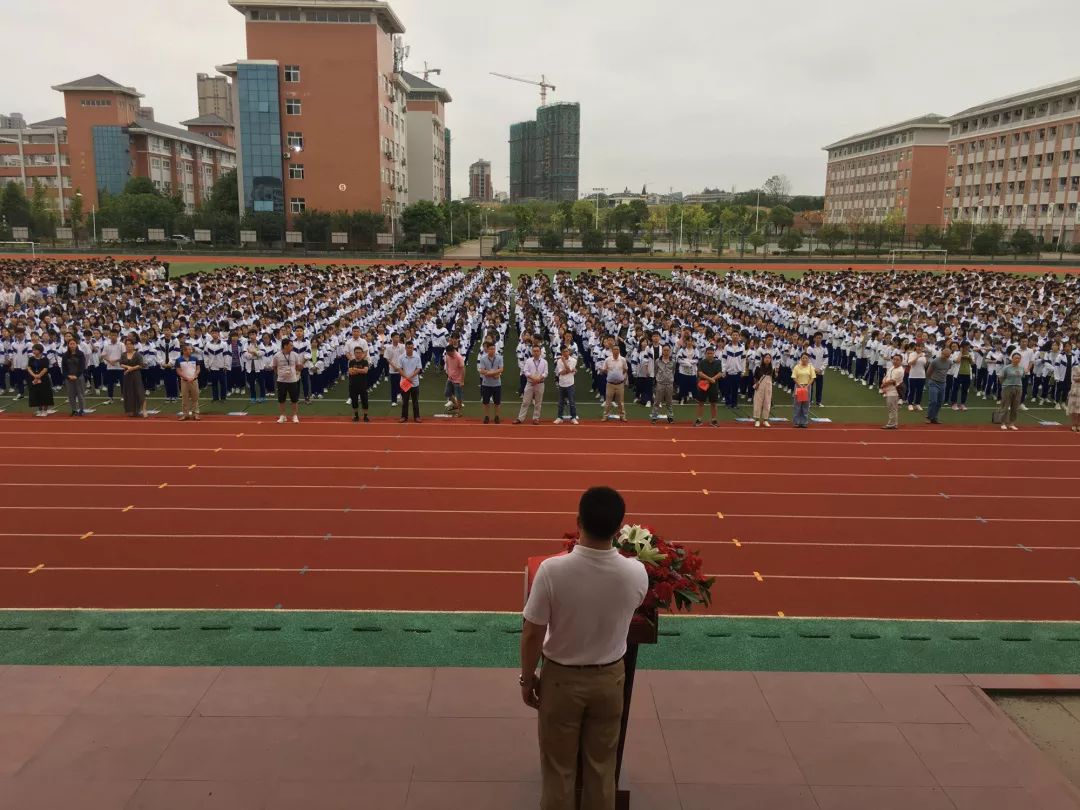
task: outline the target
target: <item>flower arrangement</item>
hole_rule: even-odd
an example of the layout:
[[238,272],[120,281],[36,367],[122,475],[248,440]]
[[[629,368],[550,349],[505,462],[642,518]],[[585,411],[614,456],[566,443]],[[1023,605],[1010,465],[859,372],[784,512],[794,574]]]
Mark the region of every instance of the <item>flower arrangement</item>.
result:
[[[624,525],[613,541],[613,545],[624,556],[640,560],[645,566],[649,580],[649,589],[638,613],[653,614],[659,607],[667,610],[690,611],[696,603],[705,606],[711,605],[711,588],[715,579],[702,576],[702,560],[698,552],[688,550],[682,544],[665,541],[653,533],[649,526],[635,525]],[[578,532],[564,534],[566,551],[570,551],[578,543]]]

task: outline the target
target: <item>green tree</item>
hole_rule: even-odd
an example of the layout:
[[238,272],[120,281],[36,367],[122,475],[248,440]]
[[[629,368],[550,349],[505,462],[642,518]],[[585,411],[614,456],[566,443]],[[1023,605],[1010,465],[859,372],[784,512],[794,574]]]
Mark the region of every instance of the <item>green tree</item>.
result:
[[529,206],[521,205],[513,206],[514,226],[515,233],[517,237],[519,245],[523,244],[528,236],[532,233],[535,226],[538,215],[538,210]]
[[797,195],[792,197],[786,203],[788,207],[795,212],[816,211],[821,211],[824,207],[824,197],[819,196]]
[[563,237],[562,233],[554,229],[550,228],[541,232],[539,236],[539,245],[542,250],[552,252],[561,250],[563,246]]
[[768,198],[767,202],[763,200],[767,205],[779,205],[787,202],[790,196],[791,184],[786,175],[772,175],[765,183],[763,187],[764,196]]
[[920,247],[924,249],[928,249],[935,245],[940,244],[942,237],[940,229],[929,225],[925,225],[916,233],[916,240]]
[[767,238],[762,230],[758,229],[759,230],[754,230],[746,237],[746,241],[753,247],[755,254],[756,254],[758,248],[762,247],[767,243]]
[[604,234],[599,229],[589,228],[584,233],[581,238],[582,248],[585,252],[592,253],[599,253],[604,250],[606,239]]
[[634,199],[628,204],[632,214],[631,229],[635,235],[639,233],[645,222],[649,217],[650,213],[647,203],[641,199]]
[[306,209],[293,219],[293,229],[301,232],[305,242],[327,244],[331,242],[330,234],[332,229],[332,213],[311,209]]
[[244,230],[255,230],[258,243],[265,244],[279,242],[284,239],[285,221],[283,214],[272,212],[246,212],[240,223],[240,228]]
[[55,237],[56,214],[52,211],[46,189],[40,182],[35,179],[33,185],[33,193],[30,204],[31,214],[31,233],[36,238]]
[[1024,228],[1018,228],[1011,236],[1009,242],[1009,246],[1013,251],[1015,255],[1030,254],[1034,252],[1036,241],[1034,235],[1028,230]]
[[2,196],[0,196],[0,219],[6,222],[8,227],[29,227],[31,223],[31,208],[22,185],[9,181],[4,187]]
[[803,238],[802,233],[796,229],[792,229],[787,231],[778,238],[778,246],[788,254],[792,254],[802,246]]
[[794,212],[788,207],[784,205],[777,205],[770,210],[768,220],[777,233],[782,233],[788,228],[792,226],[794,221]]
[[587,231],[593,228],[596,216],[596,210],[595,203],[588,200],[579,200],[573,203],[571,221],[579,234],[583,234]]
[[841,224],[831,223],[822,226],[819,230],[817,236],[818,240],[827,246],[831,256],[834,252],[836,247],[847,238],[847,233],[845,229]]
[[149,228],[163,228],[166,232],[166,237],[170,235],[178,215],[174,205],[170,200],[155,193],[126,193],[104,197],[98,212],[99,227],[117,227],[121,241],[130,241],[147,238]]
[[953,222],[949,225],[943,238],[942,247],[950,251],[956,251],[967,250],[973,242],[974,228],[971,222],[962,220]]
[[237,173],[235,169],[227,172],[218,178],[212,187],[209,196],[205,198],[201,208],[208,212],[217,212],[238,215],[238,188]]
[[974,252],[981,255],[994,256],[1001,252],[1001,244],[1004,234],[1004,227],[998,223],[992,223],[978,229],[973,241]]
[[625,231],[619,231],[615,237],[615,244],[616,250],[620,253],[629,254],[633,252],[634,244],[634,238],[633,234]]
[[419,245],[419,234],[424,233],[434,233],[439,244],[445,243],[445,231],[446,223],[438,206],[433,201],[421,200],[406,207],[401,214],[401,227],[407,243],[414,245]]
[[746,241],[754,229],[754,211],[745,205],[735,204],[724,209],[720,216],[720,220],[725,232],[732,235],[733,239],[738,240],[740,256],[744,254]]
[[655,206],[650,212],[648,217],[643,224],[643,240],[651,251],[657,234],[664,231],[667,221],[667,214],[664,206]]
[[695,251],[699,250],[701,238],[710,223],[710,217],[701,205],[690,205],[683,208],[683,232],[690,245]]
[[140,176],[131,178],[126,184],[122,193],[125,194],[148,194],[158,196],[162,196],[149,178]]

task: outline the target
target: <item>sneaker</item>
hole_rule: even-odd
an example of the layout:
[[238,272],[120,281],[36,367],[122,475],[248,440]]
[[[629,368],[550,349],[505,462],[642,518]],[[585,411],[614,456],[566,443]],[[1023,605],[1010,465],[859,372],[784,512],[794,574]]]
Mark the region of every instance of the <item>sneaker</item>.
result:
[[201,418],[199,414],[195,414],[192,418],[196,421],[200,421]]
[[448,410],[452,408],[453,406],[453,402],[449,400],[447,400],[444,404],[444,409]]
[[968,409],[966,405],[961,405],[960,408],[961,411],[967,411]]
[[406,423],[408,422],[408,418],[407,417],[403,417],[399,419],[399,423]]
[[362,422],[369,423],[370,421],[370,417],[366,414],[364,414]]
[[888,430],[892,430],[897,428],[897,426],[895,425],[884,425],[886,426],[882,426],[882,429]]
[[494,423],[496,424],[500,424],[501,420],[500,416],[496,415],[494,418]]
[[292,418],[292,422],[295,423],[299,423],[300,421],[298,415],[294,415]]
[[719,427],[719,424],[718,420],[710,420],[710,425],[714,427]]
[[513,421],[513,424],[517,425],[522,423],[522,420],[517,418],[516,417]]
[[183,414],[179,414],[178,416],[178,420],[181,421],[185,421],[189,418],[187,416]]
[[912,404],[910,404],[907,406],[908,410],[913,412],[915,410],[915,406]]
[[703,423],[701,419],[695,419],[694,424],[695,427],[702,426]]
[[287,422],[287,417],[283,414],[281,415],[280,415],[277,421],[279,424],[283,424]]
[[916,404],[915,409],[920,412],[924,410],[923,409],[921,405],[917,405]]
[[763,422],[763,426],[766,428],[772,427],[771,426],[770,421],[766,420]]
[[651,401],[649,401],[644,404],[645,409],[651,407]]
[[422,422],[422,419],[419,417],[415,417],[413,421],[418,424]]
[[668,424],[673,424],[675,420],[674,419],[672,416],[668,416],[667,419]]
[[1000,427],[1001,430],[1007,430],[1008,428],[1008,426],[1004,424],[1003,423]]
[[352,422],[359,422],[360,420],[359,415],[355,414],[352,418]]
[[490,420],[488,416],[484,416],[483,419],[483,424],[489,424],[490,422]]
[[1026,411],[1029,409],[1028,408],[1025,404],[1021,404],[1019,407],[1021,411],[1022,410]]
[[533,419],[532,422],[533,425],[538,425],[540,424],[540,420],[538,419]]
[[955,404],[954,403],[951,407],[952,410],[955,411],[959,411],[959,405]]
[[70,415],[73,417],[74,417],[78,416],[78,412],[73,410]]
[[553,424],[558,425],[562,424],[564,420],[560,417],[558,417],[554,420]]
[[1017,426],[1013,424],[1008,426],[1010,430],[1014,430],[1014,431],[1018,430],[1018,427]]
[[579,421],[577,417],[573,417],[571,420],[571,424],[578,425]]
[[756,428],[760,428],[761,427],[761,423],[760,420],[756,420],[754,423],[754,427]]

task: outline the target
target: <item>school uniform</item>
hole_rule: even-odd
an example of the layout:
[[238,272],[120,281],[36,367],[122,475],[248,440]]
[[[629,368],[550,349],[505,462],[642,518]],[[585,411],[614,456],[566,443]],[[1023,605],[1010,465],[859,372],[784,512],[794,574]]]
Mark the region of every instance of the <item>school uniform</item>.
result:
[[[824,378],[828,363],[828,349],[823,345],[820,346],[810,345],[807,350],[811,364],[814,368],[816,373],[814,380],[814,402],[817,407],[821,407],[823,398]],[[865,365],[862,372],[865,374]],[[865,357],[862,358],[865,364]]]
[[722,381],[724,391],[725,405],[730,408],[736,408],[738,404],[739,385],[746,370],[746,350],[741,342],[730,343],[724,348],[721,359],[724,374]]
[[175,372],[175,363],[181,356],[181,346],[179,340],[175,338],[163,338],[159,341],[156,352],[158,364],[161,370],[165,393],[166,402],[176,402],[179,395],[179,379]]
[[301,388],[305,402],[310,401],[311,395],[311,371],[309,363],[311,356],[311,344],[307,337],[302,338],[294,338],[293,343],[293,352],[300,356],[304,363],[301,371],[300,382]]
[[212,401],[226,401],[228,389],[228,346],[222,340],[208,340],[203,349],[204,364],[207,370],[212,393]]
[[114,343],[110,338],[103,344],[101,354],[105,365],[104,380],[108,399],[112,401],[114,389],[121,384],[123,373],[119,363],[124,350],[123,344],[118,340]]

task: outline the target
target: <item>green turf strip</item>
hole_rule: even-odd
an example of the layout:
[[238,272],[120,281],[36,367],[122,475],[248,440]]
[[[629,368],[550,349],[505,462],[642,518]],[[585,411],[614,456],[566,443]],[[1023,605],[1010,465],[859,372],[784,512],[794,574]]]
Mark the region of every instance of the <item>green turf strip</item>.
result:
[[[515,614],[256,611],[32,611],[0,610],[0,664],[97,665],[238,665],[516,667],[520,621]],[[1073,672],[1080,655],[1080,623],[960,622],[693,617],[661,617],[659,645],[642,647],[641,667],[663,669],[1055,674]]]

